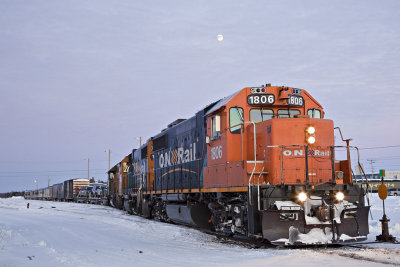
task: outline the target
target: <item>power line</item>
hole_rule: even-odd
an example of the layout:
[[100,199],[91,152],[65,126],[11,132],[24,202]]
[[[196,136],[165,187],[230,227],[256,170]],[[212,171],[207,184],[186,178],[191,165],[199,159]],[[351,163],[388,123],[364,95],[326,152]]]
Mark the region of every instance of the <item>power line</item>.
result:
[[386,167],[393,167],[400,166],[400,164],[389,164],[382,163],[378,164],[375,165],[377,165],[383,167],[381,166]]
[[[28,177],[46,177],[50,176],[52,177],[69,176],[82,176],[82,177],[87,175],[87,172],[84,176],[83,173],[88,171],[86,170],[85,170],[80,173],[70,173],[66,172],[64,173],[50,174],[46,173],[40,174],[23,174],[17,175],[13,174],[7,175],[0,175],[0,178],[11,178],[15,177],[19,178]],[[91,176],[98,175],[106,175],[106,171],[102,172],[97,171],[92,173],[93,175]]]
[[376,149],[392,148],[400,147],[400,145],[394,145],[390,146],[387,146],[375,147],[359,148],[359,150],[363,150]]
[[[51,170],[47,171],[48,170],[44,171],[23,171],[19,172],[11,171],[0,171],[0,173],[34,173],[32,174],[36,173],[40,173],[45,172],[43,173],[58,172],[74,172],[83,171],[87,171],[87,169],[83,169],[85,170],[61,170],[49,171]],[[97,170],[98,171],[108,170],[106,169],[90,169],[95,171]]]

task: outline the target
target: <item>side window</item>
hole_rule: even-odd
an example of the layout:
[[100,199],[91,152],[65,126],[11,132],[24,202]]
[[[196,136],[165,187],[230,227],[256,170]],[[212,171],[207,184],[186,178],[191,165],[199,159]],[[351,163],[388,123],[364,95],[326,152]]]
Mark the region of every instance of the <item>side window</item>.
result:
[[127,171],[128,173],[128,168],[129,168],[128,164],[125,162],[123,162],[122,165],[122,172],[126,173]]
[[240,134],[240,132],[242,120],[244,117],[244,115],[243,108],[235,107],[234,108],[230,108],[229,117],[229,122],[230,132],[234,134]]
[[212,117],[212,138],[213,140],[218,139],[220,138],[221,132],[221,122],[220,115],[216,115]]
[[263,121],[268,120],[273,118],[274,114],[273,110],[269,109],[251,109],[250,112],[250,121],[257,123]]
[[310,117],[311,118],[321,118],[321,111],[318,109],[309,109],[307,113]]
[[299,115],[301,114],[300,110],[292,109],[280,109],[282,110],[278,110],[277,116],[279,117],[277,118],[294,118],[295,115]]

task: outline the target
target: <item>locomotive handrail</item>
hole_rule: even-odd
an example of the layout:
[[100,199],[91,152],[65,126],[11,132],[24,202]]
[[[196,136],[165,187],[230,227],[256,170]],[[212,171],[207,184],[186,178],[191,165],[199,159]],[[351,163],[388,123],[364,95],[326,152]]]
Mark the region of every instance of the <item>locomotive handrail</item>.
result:
[[[251,184],[251,180],[253,176],[256,169],[257,164],[256,147],[257,149],[256,136],[256,123],[252,121],[250,121],[244,122],[243,120],[243,122],[233,126],[228,127],[229,129],[235,127],[239,125],[249,124],[253,124],[254,132],[253,130],[254,148],[254,167],[250,176],[248,184],[249,188],[249,203],[251,206],[251,187],[250,189]],[[243,143],[243,141],[240,142]],[[243,151],[242,152],[243,154]]]
[[253,132],[254,136],[254,167],[249,179],[249,187],[250,189],[250,185],[252,177],[254,174],[256,167],[257,163],[256,154],[256,127],[255,122],[250,121],[248,122],[243,122],[243,124],[249,123],[248,124],[252,123],[254,128],[254,134]]
[[265,167],[266,159],[266,149],[269,148],[277,147],[281,149],[281,150],[283,149],[279,146],[267,146],[265,147],[264,148],[264,161],[262,169],[259,176],[257,180],[257,187],[258,203],[258,209],[260,212],[260,185],[259,180],[261,176],[263,173]]
[[[251,180],[254,174],[257,164],[256,149],[257,145],[256,140],[256,123],[251,121],[246,121],[248,122],[243,122],[239,124],[229,127],[229,129],[236,126],[240,125],[249,124],[253,124],[254,132],[253,131],[254,138],[253,136],[254,142],[254,167],[250,176],[248,184],[249,184],[249,203],[251,206],[251,189],[250,191]],[[240,142],[243,143],[243,141]],[[243,154],[243,151],[242,152]]]
[[[283,146],[265,146],[263,150],[264,158],[263,162],[263,166],[257,179],[257,198],[258,210],[260,210],[261,203],[260,198],[260,178],[264,171],[266,162],[266,150],[269,148],[278,148],[282,151],[283,147],[297,147],[302,145],[293,145],[285,146],[281,145]],[[358,147],[354,146],[332,146],[332,148],[344,148],[348,149],[353,148],[357,150],[357,156],[358,164],[360,168],[363,173],[366,183],[367,188],[366,193],[367,197],[368,205],[370,205],[370,202],[368,190],[369,186],[368,179],[362,166],[360,163],[360,158],[359,151]],[[251,206],[251,202],[252,200],[251,195],[250,184],[253,173],[251,174],[249,181],[249,203]],[[282,163],[283,163],[282,157],[280,158],[281,164],[281,181],[283,181]],[[306,162],[306,167],[308,167],[307,160],[307,150],[305,154]],[[256,165],[256,159],[255,162],[255,166],[253,170],[253,172],[254,172]],[[306,182],[308,183],[308,178],[307,176],[306,178]],[[332,158],[335,158],[334,157],[332,153]],[[303,147],[307,148],[307,145]],[[306,171],[306,176],[308,175]],[[333,175],[333,179],[335,178]],[[333,171],[334,173],[334,168]]]
[[[359,148],[355,146],[332,146],[335,148],[345,148],[350,149],[348,148],[353,148],[357,150],[357,157],[358,165],[363,174],[364,177],[366,181],[366,193],[368,205],[370,206],[370,199],[368,189],[369,191],[369,184],[368,179],[366,175],[363,167],[360,162],[360,159]],[[372,218],[373,220],[371,210],[370,212],[371,220]],[[362,188],[362,184],[361,182],[361,186]]]

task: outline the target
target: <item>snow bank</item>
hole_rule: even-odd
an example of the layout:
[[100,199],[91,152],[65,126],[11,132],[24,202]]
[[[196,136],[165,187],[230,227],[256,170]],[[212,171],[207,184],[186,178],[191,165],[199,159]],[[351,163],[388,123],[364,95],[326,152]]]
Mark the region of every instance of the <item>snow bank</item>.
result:
[[[34,201],[30,200],[30,209],[25,206],[29,202],[22,198],[11,198],[9,199],[0,199],[0,266],[126,266],[130,265],[139,266],[262,266],[275,264],[281,266],[295,266],[302,264],[309,266],[335,266],[339,264],[370,266],[378,266],[379,264],[357,260],[371,255],[368,261],[379,259],[383,261],[398,260],[399,245],[386,244],[370,245],[380,248],[376,249],[350,251],[346,249],[335,250],[333,254],[327,254],[325,250],[321,252],[306,250],[248,249],[238,245],[220,243],[214,236],[208,235],[191,228],[152,221],[136,216],[131,216],[113,208],[86,204]],[[389,197],[385,204],[386,212],[391,219],[389,224],[394,234],[399,238],[400,222],[399,203],[400,198]],[[382,215],[381,202],[372,198],[373,207],[372,212],[373,216],[370,239],[374,240],[376,235],[380,233],[379,219]],[[329,242],[330,238],[329,233],[324,234],[321,230],[315,229],[306,235],[299,234],[299,238],[308,242]]]

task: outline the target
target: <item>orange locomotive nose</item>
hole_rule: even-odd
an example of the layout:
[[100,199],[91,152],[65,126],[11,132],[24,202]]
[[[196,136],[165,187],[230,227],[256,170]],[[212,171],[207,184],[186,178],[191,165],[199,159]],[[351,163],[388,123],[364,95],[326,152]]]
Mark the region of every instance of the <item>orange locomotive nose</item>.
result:
[[[334,161],[334,156],[331,147],[334,147],[333,125],[333,121],[307,118],[280,118],[278,119],[272,119],[258,123],[256,129],[257,149],[256,153],[258,159],[265,161],[262,182],[274,185],[284,184],[288,185],[305,184],[314,185],[332,182],[332,165]],[[254,142],[253,134],[250,133],[248,143],[248,158],[251,158],[254,153],[254,149],[251,149]],[[252,131],[251,126],[248,130]]]

